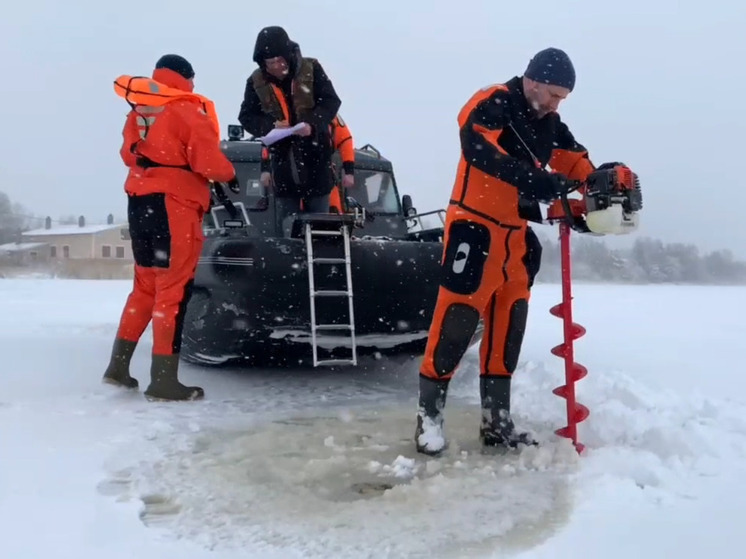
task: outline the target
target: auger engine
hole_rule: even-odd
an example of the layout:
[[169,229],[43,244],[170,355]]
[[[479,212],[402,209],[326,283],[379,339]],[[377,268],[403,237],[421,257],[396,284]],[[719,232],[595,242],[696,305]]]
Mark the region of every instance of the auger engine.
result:
[[566,195],[551,205],[547,214],[548,221],[556,221],[570,217],[572,228],[581,232],[603,235],[619,235],[631,233],[636,230],[639,224],[639,213],[642,208],[642,195],[638,175],[623,163],[605,163],[592,172],[583,183],[579,182],[573,190],[582,195],[581,199],[569,199]]
[[638,176],[628,167],[618,163],[612,167],[600,168],[589,175],[585,183],[584,198],[586,209],[585,219],[589,230],[594,233],[619,235],[629,233],[637,229],[639,222],[639,212],[642,208],[642,195]]

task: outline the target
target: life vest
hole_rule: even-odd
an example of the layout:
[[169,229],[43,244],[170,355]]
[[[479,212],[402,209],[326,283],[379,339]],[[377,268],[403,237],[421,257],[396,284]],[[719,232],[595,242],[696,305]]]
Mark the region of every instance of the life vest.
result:
[[[206,97],[198,94],[167,86],[151,78],[138,76],[121,75],[114,82],[114,91],[128,102],[137,114],[150,112],[148,108],[161,108],[173,101],[181,99],[192,99],[201,103],[203,112],[209,117],[215,129],[218,139],[220,135],[220,126],[214,103]],[[148,118],[141,115],[142,121],[146,128],[148,124]]]
[[[300,122],[305,120],[307,113],[315,107],[313,86],[314,64],[315,58],[300,58],[298,70],[292,81],[291,92],[296,120]],[[266,79],[261,69],[257,68],[252,74],[250,78],[261,104],[263,111],[278,120],[290,120],[290,116],[287,102],[281,89]]]

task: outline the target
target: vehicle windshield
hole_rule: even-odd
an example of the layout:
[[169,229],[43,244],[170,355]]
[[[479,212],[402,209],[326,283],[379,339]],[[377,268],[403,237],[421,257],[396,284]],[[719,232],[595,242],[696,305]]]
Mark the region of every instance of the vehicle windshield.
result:
[[400,214],[400,205],[392,174],[388,172],[363,169],[355,169],[355,186],[347,190],[347,195],[352,197],[365,207],[366,211],[377,214]]

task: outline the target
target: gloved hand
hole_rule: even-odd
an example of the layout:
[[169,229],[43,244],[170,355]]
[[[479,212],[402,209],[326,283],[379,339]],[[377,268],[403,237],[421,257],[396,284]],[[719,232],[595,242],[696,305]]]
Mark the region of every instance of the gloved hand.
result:
[[234,178],[229,181],[228,180],[227,186],[233,193],[238,194],[240,193],[240,185],[238,180],[236,176],[234,176]]
[[573,222],[572,227],[575,231],[582,233],[589,233],[591,232],[587,225],[586,221],[585,216],[573,216],[572,219]]
[[571,191],[576,187],[575,181],[571,181],[561,174],[541,171],[540,173],[535,174],[532,181],[533,185],[532,189],[535,199],[544,202],[550,202]]

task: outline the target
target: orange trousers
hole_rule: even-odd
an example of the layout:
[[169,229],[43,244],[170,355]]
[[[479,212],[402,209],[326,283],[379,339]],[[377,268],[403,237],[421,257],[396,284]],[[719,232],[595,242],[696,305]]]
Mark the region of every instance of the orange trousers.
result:
[[420,373],[424,376],[437,380],[447,380],[451,378],[470,344],[481,318],[484,328],[480,346],[480,376],[494,375],[511,376],[516,368],[525,331],[531,287],[540,265],[541,245],[529,226],[505,226],[452,204],[448,209],[444,237],[444,249],[441,267],[441,282]]
[[130,341],[137,342],[152,319],[153,325],[153,354],[161,355],[178,354],[180,350],[184,315],[190,296],[197,264],[203,243],[202,222],[202,210],[184,205],[163,193],[129,197],[128,214],[135,264],[133,289],[127,299],[120,321],[117,337]]

